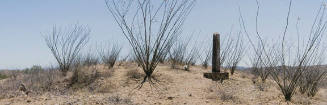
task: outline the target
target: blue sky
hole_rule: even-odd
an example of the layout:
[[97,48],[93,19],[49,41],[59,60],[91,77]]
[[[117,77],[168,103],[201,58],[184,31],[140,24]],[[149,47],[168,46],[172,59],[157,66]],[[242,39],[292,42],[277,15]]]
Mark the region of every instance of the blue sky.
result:
[[[56,63],[45,43],[42,34],[50,31],[53,25],[64,26],[77,23],[82,24],[86,24],[92,29],[90,45],[95,45],[95,43],[104,42],[119,43],[124,46],[125,49],[123,54],[128,54],[128,44],[122,35],[119,29],[111,16],[107,11],[104,0],[0,0],[0,69],[12,69],[29,67],[35,64],[45,66]],[[190,35],[190,33],[195,31],[201,33],[194,36],[200,42],[204,42],[209,39],[214,32],[218,32],[222,34],[222,37],[229,32],[232,26],[238,27],[238,16],[239,18],[238,6],[240,6],[242,10],[243,16],[248,26],[249,33],[254,33],[255,22],[256,4],[255,0],[198,0],[193,10],[184,25],[184,36]],[[263,33],[265,38],[277,38],[274,36],[281,34],[287,12],[288,0],[259,0],[261,5],[261,10],[259,22],[260,27],[259,31]],[[315,13],[323,1],[321,0],[294,0],[291,17],[290,32],[290,39],[292,39],[292,35],[297,18],[301,17],[301,23],[300,28],[305,29],[311,26]],[[300,30],[304,33],[308,31]],[[246,63],[242,63],[242,65],[246,65]]]

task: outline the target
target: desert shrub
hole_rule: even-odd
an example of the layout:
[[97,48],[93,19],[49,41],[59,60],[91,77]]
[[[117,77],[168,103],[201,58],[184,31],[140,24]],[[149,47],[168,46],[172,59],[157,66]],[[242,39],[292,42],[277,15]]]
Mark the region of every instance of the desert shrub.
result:
[[22,77],[24,78],[23,83],[27,88],[33,92],[40,94],[43,92],[47,91],[51,91],[52,87],[55,82],[61,78],[60,73],[58,71],[54,70],[45,70],[40,72],[24,75],[26,77]]
[[189,71],[190,67],[194,65],[195,64],[197,59],[199,56],[198,50],[195,46],[191,47],[189,45],[190,38],[189,40],[185,42],[181,42],[172,47],[171,51],[169,53],[169,59],[171,66],[171,68],[176,69],[178,65],[183,65],[184,67],[183,69],[187,71]]
[[0,84],[0,98],[5,98],[14,97],[19,95],[19,93],[17,92],[19,84],[19,81],[15,80],[11,78],[8,78],[8,79],[4,81],[1,83]]
[[130,55],[128,55],[122,58],[121,59],[119,62],[118,66],[122,66],[123,64],[127,62],[130,57]]
[[134,79],[138,80],[142,78],[143,76],[144,78],[144,74],[140,73],[136,70],[129,70],[126,74],[126,76],[130,79]]
[[2,72],[0,73],[4,79],[4,77],[8,77],[4,80],[1,80],[0,85],[0,99],[5,98],[9,98],[14,97],[20,95],[19,92],[17,92],[19,84],[19,80],[18,75],[20,75],[20,72],[17,70],[9,70],[11,71]]
[[[75,84],[76,86],[72,88],[77,89],[79,88],[84,89],[89,89],[87,90],[91,92],[104,93],[108,93],[113,92],[114,88],[115,90],[115,85],[111,80],[105,79],[112,77],[112,75],[114,71],[112,70],[108,70],[96,72],[95,71],[91,72],[92,70],[93,69],[88,69],[88,71],[83,71],[85,72],[89,72],[85,74],[90,75],[86,77],[88,78],[79,78],[85,80],[80,80],[81,82]],[[94,68],[93,70],[95,70]]]
[[22,80],[18,80],[23,84],[25,85],[27,89],[35,93],[40,94],[43,92],[47,91],[51,91],[52,87],[51,86],[57,81],[61,78],[62,78],[59,71],[53,68],[44,69],[40,66],[31,66],[33,67],[23,70],[23,73],[25,74],[20,74]]
[[[11,77],[9,78],[0,85],[0,95],[2,95],[5,97],[12,97],[20,95],[23,95],[18,91],[21,86],[22,86],[26,89],[25,92],[26,95],[37,95],[42,94],[45,92],[50,91],[54,89],[53,84],[61,78],[63,78],[62,77],[61,73],[57,70],[47,69],[42,69],[38,66],[39,67],[35,66],[34,67],[26,69],[22,71],[8,71],[9,74],[13,74],[17,75],[15,77]],[[12,72],[14,73],[9,73]]]
[[99,52],[100,58],[101,56],[102,63],[104,63],[109,69],[114,67],[115,64],[119,57],[119,55],[121,51],[122,48],[116,45],[113,45],[111,49],[109,48],[110,49],[102,48]]
[[241,91],[237,89],[239,87],[235,86],[231,86],[234,85],[232,82],[227,82],[223,84],[222,84],[219,82],[214,82],[208,86],[206,90],[210,93],[207,98],[208,99],[220,100],[224,102],[231,102],[237,104],[242,104],[243,101],[236,95]]
[[[185,65],[184,66],[184,70],[189,71],[192,65],[193,67],[196,63],[197,58],[199,58],[199,53],[197,48],[195,47],[194,46],[188,54],[186,55],[189,55],[185,57],[187,58],[183,61]],[[186,69],[185,67],[186,65]]]
[[220,99],[220,100],[225,101],[233,101],[233,102],[237,100],[237,97],[232,94],[234,93],[231,93],[223,91],[219,91]]
[[299,90],[302,94],[307,93],[308,96],[311,97],[315,96],[319,89],[319,86],[322,82],[326,76],[327,72],[327,71],[323,70],[323,67],[321,66],[310,66],[312,67],[308,67],[304,72],[299,81]]
[[169,54],[169,59],[171,66],[172,69],[176,69],[178,65],[183,65],[183,62],[185,58],[187,46],[189,44],[183,43],[178,43],[180,44],[176,44],[171,50]]
[[312,85],[311,83],[311,87],[307,90],[307,96],[310,97],[314,97],[318,91],[319,87],[318,88],[318,83],[313,83]]
[[210,50],[206,50],[205,53],[205,57],[203,59],[202,63],[202,67],[205,67],[203,68],[207,69],[209,65],[209,61],[211,60],[212,53],[212,49],[208,49]]
[[256,51],[255,49],[255,53],[251,60],[252,66],[250,70],[251,70],[251,74],[252,74],[256,77],[260,78],[261,80],[261,82],[265,83],[265,82],[271,73],[275,66],[276,68],[277,64],[278,63],[276,58],[273,58],[276,56],[267,56],[264,54],[268,53],[268,55],[275,55],[273,54],[274,52],[272,47],[269,51],[270,52],[264,52],[265,48],[266,49],[268,48],[261,45],[258,45],[258,47]]
[[71,88],[74,89],[79,89],[89,85],[95,81],[100,75],[96,68],[97,67],[87,67],[81,66],[77,68],[73,71],[73,74],[71,78],[70,85]]
[[90,53],[88,53],[82,57],[81,60],[81,64],[85,66],[91,66],[99,64],[99,59],[97,55]]
[[242,36],[240,32],[239,31],[237,38],[238,39],[232,39],[232,41],[227,43],[232,44],[227,46],[230,46],[230,48],[228,48],[229,52],[228,53],[230,54],[226,54],[227,58],[225,58],[226,60],[226,65],[227,69],[231,70],[230,71],[230,74],[233,75],[239,64],[239,63],[242,59],[244,55],[245,47],[244,45]]

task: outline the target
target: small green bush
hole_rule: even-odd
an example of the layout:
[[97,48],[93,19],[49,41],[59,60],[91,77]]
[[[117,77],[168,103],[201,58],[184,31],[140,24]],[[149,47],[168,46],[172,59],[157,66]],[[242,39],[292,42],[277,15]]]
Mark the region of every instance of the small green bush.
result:
[[44,71],[44,70],[41,66],[35,65],[34,64],[31,68],[27,68],[23,70],[23,73],[28,74],[34,74]]
[[4,75],[0,73],[0,80],[5,79],[9,76]]

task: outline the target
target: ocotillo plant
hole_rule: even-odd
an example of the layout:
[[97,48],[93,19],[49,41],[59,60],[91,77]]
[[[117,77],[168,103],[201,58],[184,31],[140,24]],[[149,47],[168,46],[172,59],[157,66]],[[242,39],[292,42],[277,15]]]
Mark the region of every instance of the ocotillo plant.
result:
[[106,5],[109,11],[122,31],[123,34],[130,44],[136,57],[137,62],[141,67],[146,75],[145,76],[139,87],[141,88],[146,81],[149,81],[149,83],[153,84],[151,76],[161,59],[167,55],[175,41],[175,39],[181,32],[182,26],[187,16],[190,12],[194,4],[195,0],[163,0],[159,1],[155,0],[106,0]]
[[60,71],[65,75],[70,70],[71,70],[78,57],[80,54],[80,52],[89,40],[90,30],[87,26],[76,24],[71,27],[64,29],[54,26],[52,32],[48,33],[46,37],[45,38],[46,43],[52,54],[55,58],[59,66]]

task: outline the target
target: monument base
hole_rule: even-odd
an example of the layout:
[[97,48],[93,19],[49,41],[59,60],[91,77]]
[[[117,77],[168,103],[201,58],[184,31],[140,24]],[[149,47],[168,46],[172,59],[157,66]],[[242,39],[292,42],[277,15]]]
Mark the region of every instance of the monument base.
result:
[[211,73],[204,73],[204,77],[210,79],[212,79],[214,81],[219,81],[220,79],[221,82],[226,79],[229,79],[229,73],[222,73],[218,72],[215,72]]

